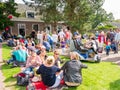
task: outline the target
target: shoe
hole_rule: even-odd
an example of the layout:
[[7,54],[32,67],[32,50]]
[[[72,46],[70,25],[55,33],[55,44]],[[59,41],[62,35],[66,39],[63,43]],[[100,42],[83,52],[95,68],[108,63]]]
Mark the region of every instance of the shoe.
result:
[[3,60],[4,63],[8,65],[10,64],[10,62],[6,60]]
[[10,67],[12,68],[17,67],[17,66],[18,65],[14,64]]
[[9,64],[11,63],[7,61],[6,64],[10,65]]

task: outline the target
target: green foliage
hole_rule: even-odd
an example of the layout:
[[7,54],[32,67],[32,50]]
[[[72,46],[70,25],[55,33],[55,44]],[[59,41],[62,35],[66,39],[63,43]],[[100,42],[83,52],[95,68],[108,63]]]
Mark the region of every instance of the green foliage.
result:
[[[111,13],[107,14],[105,10],[101,8],[103,7],[102,6],[105,0],[37,0],[39,3],[38,7],[35,6],[35,8],[39,9],[41,15],[42,13],[43,17],[42,20],[45,21],[46,25],[47,24],[51,22],[54,23],[54,29],[56,29],[56,25],[58,22],[59,21],[63,21],[72,28],[73,31],[78,30],[79,30],[79,32],[87,31],[93,29],[94,29],[102,22],[110,21],[114,20],[113,14]],[[24,0],[23,0],[24,2],[26,1]]]
[[105,30],[116,29],[117,27],[110,25],[106,25],[104,26],[98,26],[98,30]]
[[1,17],[0,24],[0,30],[4,30],[7,26],[12,26],[13,24],[13,23],[10,19],[9,17],[8,19],[9,15],[10,15],[18,17],[19,15],[19,13],[16,13],[16,10],[17,8],[15,7],[18,5],[11,0],[8,2],[3,2],[5,3],[1,2],[0,3],[0,19]]

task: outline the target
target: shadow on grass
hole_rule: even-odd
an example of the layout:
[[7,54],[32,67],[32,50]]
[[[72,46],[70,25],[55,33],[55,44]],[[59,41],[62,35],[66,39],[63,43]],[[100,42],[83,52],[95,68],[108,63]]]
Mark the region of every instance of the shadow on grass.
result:
[[6,44],[2,44],[2,47],[6,49],[12,49],[12,47],[11,47]]
[[67,89],[62,89],[65,90],[77,90],[77,87],[70,87]]
[[2,67],[2,69],[12,69],[11,66],[12,65],[3,64]]
[[26,90],[26,86],[18,86],[16,83],[16,78],[10,77],[8,78],[7,78],[3,81],[7,84],[5,86],[9,88],[14,87],[14,89],[12,90]]
[[9,77],[5,79],[4,82],[16,82],[16,78],[10,77]]
[[110,83],[110,89],[108,90],[120,90],[120,79],[118,80],[117,80],[113,82]]
[[100,64],[92,60],[90,61],[84,60],[80,60],[81,62],[86,63],[96,64]]

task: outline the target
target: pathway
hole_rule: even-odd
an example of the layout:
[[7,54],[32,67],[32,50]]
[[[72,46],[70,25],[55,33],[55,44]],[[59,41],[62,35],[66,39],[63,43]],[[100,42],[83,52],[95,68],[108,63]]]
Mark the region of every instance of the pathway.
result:
[[3,63],[2,58],[2,44],[0,42],[0,90],[10,90],[7,88],[5,88],[4,79],[5,79],[3,75],[2,74],[1,69],[2,63],[3,65],[2,61]]
[[0,42],[0,79],[3,79],[1,80],[0,81],[0,90],[5,90],[5,89],[4,86],[5,88],[3,81],[4,81],[3,76],[1,71],[2,59],[2,44]]
[[112,52],[111,51],[108,57],[105,53],[104,51],[102,55],[101,54],[102,61],[111,62],[115,63],[116,64],[120,65],[120,50],[119,52],[115,54]]

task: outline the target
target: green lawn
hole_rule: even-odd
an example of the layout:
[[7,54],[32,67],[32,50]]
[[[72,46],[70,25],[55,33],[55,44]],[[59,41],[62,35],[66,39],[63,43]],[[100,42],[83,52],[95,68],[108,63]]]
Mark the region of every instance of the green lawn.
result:
[[[117,65],[115,65],[109,62],[94,63],[88,62],[82,62],[88,65],[88,68],[87,69],[83,69],[82,73],[83,77],[83,83],[78,87],[69,88],[69,90],[120,90],[120,67]],[[25,87],[21,87],[16,85],[15,79],[11,77],[14,74],[18,72],[19,72],[19,68],[9,68],[11,67],[5,64],[2,66],[2,70],[3,74],[6,78],[4,82],[6,83],[6,87],[10,87],[11,88],[12,86],[12,90],[25,90]],[[11,48],[7,47],[9,46],[3,45],[3,59],[9,59],[10,55],[10,52]],[[63,56],[61,58],[65,60],[67,60],[69,59]],[[52,54],[51,52],[50,56]]]

